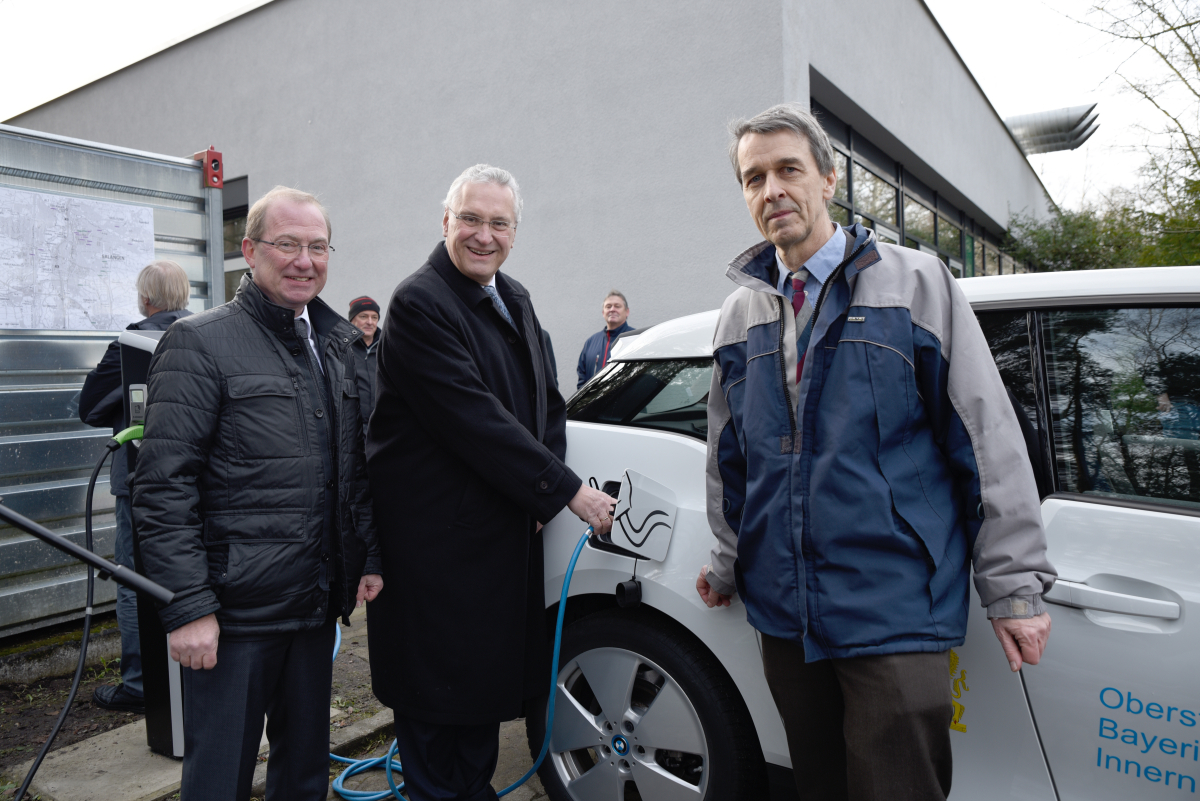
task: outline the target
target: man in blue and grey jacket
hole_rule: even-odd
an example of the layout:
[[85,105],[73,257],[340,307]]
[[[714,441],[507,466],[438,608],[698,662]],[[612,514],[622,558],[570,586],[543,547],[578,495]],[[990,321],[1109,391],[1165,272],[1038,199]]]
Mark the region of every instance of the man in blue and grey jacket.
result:
[[739,287],[722,306],[714,340],[715,369],[708,404],[708,516],[718,543],[696,584],[708,607],[727,605],[735,592],[743,598],[749,622],[761,633],[765,675],[783,719],[801,798],[945,799],[951,784],[949,649],[965,642],[970,573],[1012,669],[1039,662],[1051,625],[1041,597],[1053,585],[1035,482],[1015,415],[972,310],[947,268],[934,256],[877,242],[870,229],[834,225],[826,209],[836,183],[833,150],[824,131],[805,107],[785,103],[732,126],[731,160],[752,217],[766,240],[736,257],[726,273]]

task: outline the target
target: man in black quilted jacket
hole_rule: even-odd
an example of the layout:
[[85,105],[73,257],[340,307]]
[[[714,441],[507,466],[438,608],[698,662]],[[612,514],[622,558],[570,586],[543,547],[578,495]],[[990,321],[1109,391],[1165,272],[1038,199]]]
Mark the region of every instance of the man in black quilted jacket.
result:
[[251,207],[241,251],[251,270],[230,303],[179,321],[163,336],[150,365],[145,433],[132,486],[137,535],[147,576],[176,593],[173,602],[160,610],[171,654],[184,668],[185,738],[182,799],[248,799],[265,715],[269,740],[268,797],[323,800],[327,793],[328,709],[336,620],[377,595],[383,583],[365,469],[354,343],[362,334],[316,297],[324,286],[331,253],[329,216],[313,195],[278,186]]

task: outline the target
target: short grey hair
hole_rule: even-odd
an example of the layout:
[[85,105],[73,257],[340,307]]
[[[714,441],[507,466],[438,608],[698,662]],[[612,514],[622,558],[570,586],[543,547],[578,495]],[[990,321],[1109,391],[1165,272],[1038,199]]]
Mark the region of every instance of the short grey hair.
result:
[[747,134],[769,134],[781,131],[790,131],[807,140],[820,174],[827,177],[834,169],[835,161],[834,150],[826,132],[809,109],[798,103],[783,103],[772,107],[749,119],[739,119],[730,123],[729,128],[732,140],[729,146],[729,157],[740,185],[742,179],[738,157],[738,150],[741,139]]
[[453,211],[460,201],[464,185],[470,183],[490,183],[509,188],[513,196],[515,221],[519,225],[522,215],[523,203],[518,182],[512,174],[504,169],[481,163],[468,168],[456,178],[451,185],[442,206],[448,211]]
[[190,285],[186,272],[178,263],[170,260],[159,260],[151,263],[142,269],[136,279],[136,289],[140,298],[144,300],[147,305],[168,311],[183,309],[188,305],[190,293]]
[[266,219],[269,209],[275,202],[284,201],[315,206],[322,213],[327,229],[327,237],[331,239],[331,224],[328,212],[315,195],[295,188],[278,185],[254,202],[249,210],[244,237],[254,240],[261,239],[266,235]]
[[627,309],[630,307],[624,294],[618,290],[612,288],[604,298],[605,302],[612,297],[619,297]]

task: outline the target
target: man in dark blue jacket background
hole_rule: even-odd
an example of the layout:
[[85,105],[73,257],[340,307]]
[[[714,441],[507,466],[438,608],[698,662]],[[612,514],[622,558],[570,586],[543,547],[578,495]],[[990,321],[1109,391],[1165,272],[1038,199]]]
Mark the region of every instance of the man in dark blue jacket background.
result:
[[[174,261],[160,260],[143,268],[136,281],[139,311],[145,318],[127,326],[127,330],[165,330],[178,319],[192,314],[186,309],[191,287],[185,271]],[[121,639],[121,685],[101,685],[94,690],[93,700],[100,708],[141,713],[144,709],[138,621],[135,592],[129,588],[118,586],[116,610]],[[99,427],[111,427],[115,436],[125,427],[124,393],[119,344],[114,340],[97,366],[87,376],[79,397],[79,415],[82,422]],[[115,497],[116,527],[114,549],[114,562],[130,569],[134,569],[133,554],[130,492],[127,485],[127,457],[124,447],[113,453],[110,469],[110,491]]]
[[627,321],[630,311],[626,298],[620,291],[614,289],[609,292],[604,301],[602,315],[606,325],[605,329],[589,337],[581,352],[577,366],[578,383],[577,389],[581,387],[605,366],[610,357],[612,346],[620,335],[635,330]]

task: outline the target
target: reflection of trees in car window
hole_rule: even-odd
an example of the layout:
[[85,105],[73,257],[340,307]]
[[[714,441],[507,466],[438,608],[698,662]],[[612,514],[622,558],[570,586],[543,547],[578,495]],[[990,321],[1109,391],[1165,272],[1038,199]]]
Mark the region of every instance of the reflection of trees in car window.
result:
[[706,358],[613,363],[571,399],[568,405],[568,417],[572,420],[633,426],[670,431],[704,439],[707,434],[707,393],[712,373],[712,359]]
[[1200,311],[1184,308],[1056,311],[1043,315],[1043,330],[1046,334],[1047,368],[1060,486],[1069,491],[1162,500],[1200,506],[1200,413],[1193,401],[1200,378]]
[[1013,392],[1033,425],[1037,428],[1036,396],[1031,364],[1027,314],[1023,311],[985,311],[977,313],[977,317],[989,346],[1004,385]]

